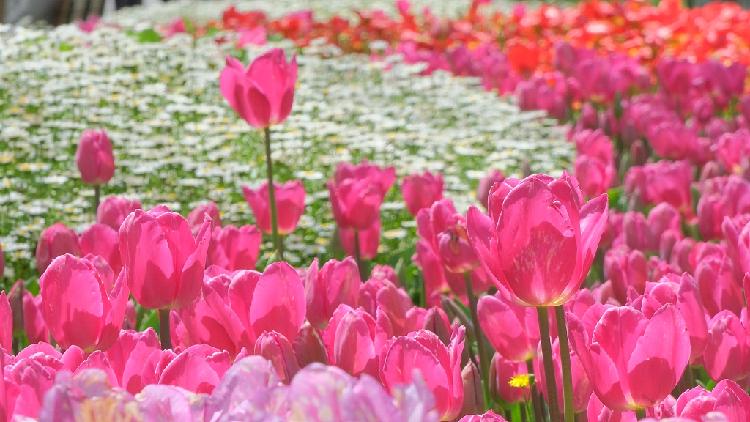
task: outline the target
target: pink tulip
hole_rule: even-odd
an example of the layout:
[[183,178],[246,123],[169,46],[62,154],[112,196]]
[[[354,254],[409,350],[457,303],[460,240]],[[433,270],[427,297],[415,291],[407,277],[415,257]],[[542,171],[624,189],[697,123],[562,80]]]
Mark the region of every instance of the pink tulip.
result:
[[129,214],[134,211],[141,208],[141,203],[137,200],[132,200],[118,196],[109,196],[100,203],[97,212],[97,223],[105,224],[118,231],[122,223]]
[[399,385],[411,382],[414,372],[418,371],[433,394],[435,398],[437,410],[442,420],[450,420],[456,417],[460,411],[463,403],[463,385],[461,377],[461,355],[464,345],[464,330],[462,326],[454,333],[450,345],[446,347],[435,334],[428,331],[422,330],[411,333],[406,336],[395,337],[388,341],[381,357],[380,366],[380,378],[386,388],[392,391]]
[[637,422],[638,420],[634,411],[619,411],[608,408],[600,401],[596,394],[591,394],[588,405],[587,404],[586,415],[587,421],[608,422]]
[[[573,392],[573,405],[576,414],[586,409],[590,397],[592,393],[592,386],[580,360],[573,350],[570,354],[571,366],[571,372]],[[558,407],[563,408],[563,386],[562,371],[559,339],[555,339],[552,345],[552,357],[554,369],[555,384],[557,388]],[[534,372],[536,375],[535,381],[541,386],[546,385],[546,374],[540,357],[534,360]],[[549,401],[546,388],[539,388],[546,401]],[[541,349],[538,355],[541,356]]]
[[502,183],[505,179],[505,177],[501,171],[496,169],[492,169],[484,178],[480,179],[477,189],[476,196],[479,203],[486,209],[488,208],[488,204],[489,194],[494,185],[498,183]]
[[408,315],[410,311],[414,306],[407,292],[402,288],[396,286],[388,280],[380,280],[370,278],[365,284],[360,287],[359,306],[363,308],[373,317],[378,317],[379,312],[383,314],[388,320],[393,331],[394,335],[406,335],[410,330]]
[[748,325],[744,309],[742,319],[735,314],[727,310],[723,310],[712,317],[708,324],[708,339],[703,356],[703,363],[708,373],[714,380],[729,379],[738,381],[746,379],[750,372],[750,348],[747,331]]
[[478,300],[477,313],[481,329],[495,350],[508,360],[516,362],[524,362],[534,357],[537,351],[537,345],[539,341],[539,331],[536,313],[533,308],[521,306],[515,303],[509,294],[501,289],[493,296],[487,295]]
[[159,384],[178,386],[197,393],[211,393],[231,364],[229,354],[207,345],[200,344],[189,347],[178,354],[164,369],[159,379]]
[[49,332],[47,326],[44,321],[42,313],[41,296],[33,296],[28,290],[24,290],[23,303],[23,312],[24,330],[30,344],[38,343],[49,340]]
[[712,316],[723,310],[729,310],[738,314],[744,306],[744,298],[741,280],[737,279],[733,263],[724,251],[719,250],[714,253],[704,255],[697,261],[694,272],[702,302],[708,315]]
[[292,58],[291,62],[287,62],[284,51],[280,49],[272,49],[254,60],[247,69],[237,60],[229,55],[226,59],[226,67],[222,70],[219,81],[221,93],[233,109],[250,125],[257,128],[264,128],[281,123],[289,116],[293,106],[295,85],[297,80],[297,65],[296,58]]
[[254,353],[268,359],[273,365],[281,381],[285,383],[289,383],[300,368],[290,342],[287,338],[275,331],[266,331],[258,337],[255,344]]
[[645,256],[640,250],[629,250],[626,246],[622,245],[611,249],[606,252],[604,259],[604,274],[612,283],[613,292],[615,297],[619,303],[626,303],[628,293],[631,288],[637,293],[642,294],[645,288],[648,276],[648,264]]
[[86,255],[90,254],[102,257],[106,260],[115,274],[119,274],[122,264],[120,257],[118,242],[118,232],[109,226],[99,223],[95,223],[81,234],[79,240],[81,254]]
[[328,325],[321,335],[328,354],[328,361],[355,376],[365,373],[375,377],[378,372],[378,355],[390,333],[386,333],[376,322],[374,318],[367,313],[361,308],[354,309],[343,303],[335,311]]
[[691,184],[693,177],[693,168],[688,162],[684,161],[671,162],[667,161],[661,161],[641,166],[631,167],[626,176],[624,187],[627,195],[634,195],[644,203],[655,204],[666,202],[673,206],[683,213],[687,214],[691,213]]
[[490,381],[491,391],[507,403],[515,403],[523,401],[527,401],[530,397],[531,390],[528,386],[524,387],[512,387],[509,383],[514,376],[528,374],[527,366],[525,362],[515,362],[504,358],[500,354],[496,353],[493,357],[490,369]]
[[236,44],[238,48],[244,48],[249,45],[256,45],[261,46],[267,44],[267,32],[264,26],[260,26],[250,30],[242,30],[238,31],[239,36]]
[[334,216],[339,228],[352,228],[358,230],[366,230],[371,227],[380,214],[380,208],[387,192],[395,181],[395,171],[393,167],[383,168],[363,162],[357,165],[342,163],[338,165],[333,179],[327,183]]
[[406,203],[407,209],[412,216],[416,216],[417,212],[422,209],[430,207],[433,203],[442,198],[443,194],[443,180],[442,175],[438,173],[434,174],[427,171],[422,174],[415,174],[405,177],[402,183],[402,195]]
[[213,231],[211,243],[208,250],[207,261],[208,265],[215,265],[230,271],[241,270],[249,270],[254,269],[260,252],[261,234],[254,226],[246,225],[239,228],[231,225],[223,227],[215,227]]
[[581,188],[584,194],[588,197],[593,197],[607,192],[616,176],[616,170],[612,164],[603,161],[587,155],[580,155],[575,159],[574,170],[576,178],[581,181]]
[[197,205],[190,213],[187,218],[188,225],[195,234],[200,228],[205,220],[206,215],[212,220],[215,228],[222,225],[220,216],[220,212],[215,202],[211,201]]
[[385,280],[389,281],[396,286],[400,286],[400,281],[395,269],[389,265],[385,264],[377,264],[372,267],[370,274],[371,279]]
[[[301,181],[297,180],[284,183],[285,184],[274,183],[276,204],[278,212],[278,227],[280,235],[286,235],[294,231],[302,214],[304,213],[305,203],[305,191]],[[245,199],[252,210],[256,220],[256,224],[264,233],[268,234],[272,231],[271,224],[269,200],[267,182],[263,182],[257,189],[251,189],[244,185],[242,189]]]
[[105,352],[117,381],[118,385],[132,394],[138,394],[147,384],[155,384],[157,380],[156,368],[162,356],[162,350],[156,333],[151,327],[142,332],[122,330],[112,346]]
[[10,303],[4,291],[0,292],[0,347],[2,347],[1,353],[12,353],[13,351],[12,345],[13,335],[13,317]]
[[105,130],[85,130],[82,135],[76,153],[76,161],[83,182],[90,185],[102,185],[107,183],[114,175],[115,165],[112,145]]
[[341,303],[353,307],[357,306],[361,282],[356,262],[353,258],[348,257],[342,261],[332,260],[325,263],[318,272],[317,258],[307,271],[305,284],[307,311],[306,315],[311,324],[322,328],[326,325],[336,309]]
[[511,190],[500,207],[490,206],[490,218],[474,207],[470,208],[467,219],[469,237],[480,260],[488,271],[522,303],[529,306],[554,306],[564,303],[578,290],[592,263],[602,233],[607,223],[607,196],[602,195],[582,205],[581,194],[574,179],[566,174],[559,179],[543,175],[533,175],[525,179]]
[[743,388],[734,381],[725,379],[718,382],[716,386],[710,392],[699,386],[686,391],[677,399],[675,410],[676,416],[692,420],[708,420],[704,417],[711,412],[719,412],[725,416],[727,421],[745,421],[750,419],[750,398]]
[[[359,248],[360,258],[364,260],[371,260],[377,256],[380,241],[381,231],[381,222],[378,216],[371,226],[363,230],[357,230],[357,234],[359,241]],[[339,227],[338,232],[341,245],[347,255],[350,256],[355,256],[355,229]]]
[[211,233],[211,220],[206,220],[194,239],[186,220],[178,214],[170,211],[163,205],[148,211],[136,210],[128,216],[119,231],[119,242],[120,254],[125,268],[128,286],[136,300],[141,306],[152,309],[160,309],[187,306],[194,302],[200,292],[201,285]]
[[506,419],[490,410],[481,415],[467,415],[461,418],[458,422],[507,422]]
[[297,337],[292,345],[300,367],[304,367],[314,362],[328,364],[327,353],[320,335],[316,329],[309,324],[305,324],[300,330]]
[[283,261],[269,265],[259,279],[252,295],[249,317],[249,323],[256,335],[260,335],[265,331],[277,331],[291,341],[295,339],[305,319],[306,308],[304,287],[297,271]]
[[62,223],[56,223],[44,230],[41,234],[38,241],[36,251],[36,268],[41,275],[54,258],[67,253],[77,256],[81,254],[78,238],[75,232],[67,227]]
[[630,307],[613,307],[606,310],[591,331],[574,315],[568,313],[568,322],[573,352],[577,354],[598,398],[610,409],[620,411],[634,410],[649,407],[663,399],[672,391],[681,377],[690,357],[690,339],[684,321],[674,305],[667,304],[658,309],[651,318]]
[[[124,279],[124,272],[116,281],[109,278],[88,258],[78,258],[67,254],[55,259],[40,278],[40,295],[42,299],[42,313],[54,339],[64,348],[76,345],[87,351],[91,351],[97,348],[106,349],[115,341],[122,325],[129,292]],[[103,263],[107,270],[111,272],[107,264]]]

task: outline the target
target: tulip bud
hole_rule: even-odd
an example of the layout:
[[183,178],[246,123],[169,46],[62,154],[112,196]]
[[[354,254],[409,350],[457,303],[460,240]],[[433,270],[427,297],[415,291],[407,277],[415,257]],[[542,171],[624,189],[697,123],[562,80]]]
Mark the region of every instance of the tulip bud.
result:
[[461,372],[461,376],[463,384],[464,395],[464,399],[460,414],[465,415],[476,414],[484,410],[484,400],[480,374],[476,366],[473,362],[469,362],[463,369]]
[[292,344],[299,366],[303,368],[312,363],[317,362],[327,364],[328,362],[326,350],[321,338],[314,327],[309,324],[305,324],[300,330],[297,337]]
[[372,227],[375,222],[379,217],[381,206],[387,192],[395,181],[395,171],[394,167],[382,168],[365,162],[355,165],[343,163],[338,165],[333,179],[327,182],[333,214],[339,228],[348,228],[362,231]]
[[422,328],[430,331],[436,334],[441,341],[446,345],[449,345],[452,329],[447,315],[444,310],[438,307],[433,307],[427,310]]
[[257,338],[254,353],[268,359],[273,365],[276,370],[279,377],[284,383],[289,383],[300,368],[293,351],[292,346],[288,339],[282,335],[274,331],[266,331]]
[[443,195],[443,179],[441,174],[433,174],[428,171],[422,174],[416,174],[405,177],[402,184],[402,195],[406,203],[407,209],[412,216],[416,216],[417,212],[421,209],[430,207],[436,201],[441,199]]
[[103,130],[85,130],[82,135],[76,153],[76,162],[80,172],[82,181],[87,184],[92,185],[102,185],[107,183],[114,175],[115,167],[112,145],[105,131]]
[[36,253],[36,264],[37,270],[41,275],[54,258],[67,253],[77,256],[81,254],[78,238],[75,232],[67,227],[62,223],[56,223],[44,230],[41,234],[37,244]]
[[343,303],[337,308],[332,317],[322,336],[328,355],[329,362],[356,376],[364,372],[374,377],[377,373],[378,363],[377,351],[382,347],[382,331],[378,329],[375,320],[361,308],[353,309]]

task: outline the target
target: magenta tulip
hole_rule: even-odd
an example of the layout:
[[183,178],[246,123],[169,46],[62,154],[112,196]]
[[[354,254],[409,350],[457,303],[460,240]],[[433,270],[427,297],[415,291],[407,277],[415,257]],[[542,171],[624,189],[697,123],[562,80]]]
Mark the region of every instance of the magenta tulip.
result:
[[220,212],[215,202],[211,201],[200,204],[193,209],[189,214],[187,218],[188,224],[193,232],[196,233],[200,228],[205,220],[206,215],[212,220],[214,227],[221,227],[222,223],[221,224]]
[[141,208],[141,203],[137,200],[131,200],[124,197],[116,196],[109,196],[100,203],[97,210],[97,223],[105,224],[118,231],[122,223],[129,214],[134,211]]
[[366,230],[371,227],[380,214],[380,208],[387,192],[395,181],[395,171],[393,167],[383,168],[363,162],[357,165],[342,163],[338,165],[333,179],[327,183],[334,216],[339,228],[350,228],[358,230]]
[[604,258],[604,274],[612,283],[612,287],[614,295],[618,302],[622,304],[626,302],[630,289],[633,289],[636,293],[641,294],[644,292],[648,276],[648,263],[644,254],[639,250],[629,250],[627,246],[621,246],[612,248],[607,251]]
[[293,341],[304,322],[306,313],[305,292],[303,284],[297,271],[285,262],[276,262],[267,267],[259,279],[252,295],[249,314],[249,323],[256,335],[260,335],[265,331],[276,331],[285,336],[288,340]]
[[49,340],[49,331],[42,314],[41,296],[33,296],[28,290],[24,290],[23,303],[23,312],[24,330],[30,344],[42,342]]
[[507,422],[506,419],[490,410],[481,415],[467,415],[461,418],[458,422]]
[[419,210],[430,207],[433,203],[442,198],[443,194],[443,180],[442,175],[438,173],[434,174],[427,171],[422,174],[415,174],[405,177],[402,183],[402,194],[408,210],[411,215],[415,217]]
[[[275,200],[278,212],[278,227],[280,235],[286,235],[294,231],[304,211],[305,205],[305,191],[301,181],[296,180],[287,182],[283,184],[275,183]],[[272,232],[268,190],[268,186],[267,182],[263,182],[258,188],[252,189],[246,186],[242,188],[245,199],[252,210],[256,220],[256,226],[260,228],[264,233],[268,234]]]
[[273,365],[281,381],[285,383],[289,383],[300,368],[291,344],[287,338],[275,331],[266,331],[257,338],[254,349],[254,353],[263,357],[270,361]]
[[110,273],[109,277],[87,258],[79,258],[67,254],[55,259],[40,278],[40,295],[42,299],[42,313],[53,338],[64,348],[75,345],[87,351],[91,351],[97,348],[105,349],[115,341],[122,325],[127,300],[129,293],[122,272],[116,281],[112,279],[111,271],[106,263],[102,263]]
[[631,167],[626,175],[624,187],[627,195],[635,195],[642,203],[655,204],[666,202],[678,209],[681,213],[690,214],[691,202],[691,183],[693,179],[693,167],[687,161],[660,161],[655,163],[650,163],[643,166]]
[[46,228],[41,234],[38,241],[36,251],[36,268],[41,275],[54,258],[67,253],[77,256],[81,255],[80,247],[78,237],[75,232],[63,224],[58,222]]
[[429,331],[422,330],[411,333],[406,336],[395,337],[388,341],[383,352],[380,363],[380,379],[387,388],[392,391],[398,386],[411,382],[415,371],[419,372],[428,387],[434,395],[438,412],[442,420],[450,420],[456,417],[460,411],[463,403],[464,394],[461,376],[461,356],[464,346],[464,330],[461,326],[454,334],[449,346],[445,346],[436,335]]
[[147,385],[157,383],[157,368],[162,356],[162,352],[157,334],[151,327],[142,332],[124,330],[119,333],[119,337],[106,352],[107,357],[118,385],[132,394],[137,394]]
[[524,362],[534,357],[537,351],[537,346],[539,342],[539,331],[536,312],[533,308],[521,306],[515,303],[510,295],[501,288],[494,296],[485,295],[479,300],[477,310],[479,321],[482,331],[490,342],[495,350],[508,360],[518,362]]
[[532,175],[511,189],[500,207],[490,206],[490,217],[486,216],[474,207],[470,208],[467,219],[469,237],[481,262],[500,284],[508,288],[521,303],[530,306],[556,306],[564,303],[578,290],[592,263],[599,241],[607,222],[607,196],[602,195],[582,205],[580,189],[574,179],[566,174],[558,179],[543,175]]
[[2,347],[1,353],[12,353],[13,351],[12,343],[13,337],[13,317],[10,303],[7,296],[3,290],[0,294],[0,347]]
[[675,416],[691,420],[709,420],[705,418],[710,412],[718,412],[725,416],[727,421],[743,421],[750,420],[750,398],[743,388],[734,381],[725,379],[718,382],[711,392],[699,386],[686,391],[677,399],[675,409]]
[[337,366],[355,376],[365,373],[371,376],[378,376],[378,354],[382,349],[388,336],[386,332],[376,323],[375,319],[361,308],[354,309],[342,303],[335,311],[328,325],[321,335],[327,351],[329,363]]
[[505,179],[505,177],[501,171],[496,169],[493,169],[484,177],[480,180],[477,188],[476,195],[478,202],[486,209],[488,208],[488,204],[489,196],[491,190],[495,184],[503,182]]
[[122,267],[118,242],[119,241],[118,232],[106,224],[95,223],[82,233],[79,239],[80,249],[82,255],[92,254],[104,258],[110,266],[112,270],[115,274],[119,274]]
[[297,80],[297,63],[295,57],[288,63],[282,49],[272,49],[254,60],[247,69],[237,60],[229,55],[226,59],[226,67],[222,70],[219,81],[221,93],[232,108],[250,125],[257,128],[265,128],[283,122],[289,115],[293,107],[295,85]]
[[87,130],[82,133],[76,154],[76,162],[81,175],[83,182],[90,185],[102,185],[107,183],[114,175],[115,167],[112,145],[105,130]]
[[141,306],[152,309],[163,309],[186,306],[192,304],[200,293],[202,280],[211,233],[211,222],[207,219],[194,239],[186,220],[178,214],[170,211],[163,205],[148,211],[137,210],[130,214],[119,229],[119,248],[129,287],[136,300]]
[[164,384],[178,386],[197,393],[211,393],[231,364],[229,355],[226,351],[222,351],[207,345],[201,344],[188,347],[171,360],[161,373],[158,384]]
[[750,373],[750,345],[748,341],[748,331],[747,317],[744,309],[742,319],[732,312],[727,310],[723,310],[712,317],[708,324],[708,338],[703,356],[703,363],[708,373],[714,380],[729,379],[737,381],[746,379]]
[[688,363],[690,356],[690,339],[685,323],[674,305],[668,304],[658,309],[651,318],[630,307],[613,307],[606,310],[591,331],[576,317],[569,313],[567,317],[572,345],[599,399],[612,410],[622,411],[643,409],[651,406],[663,399],[674,389]]
[[348,257],[342,261],[332,260],[327,262],[318,270],[317,258],[307,270],[305,285],[307,310],[306,316],[309,322],[317,327],[324,328],[336,309],[341,303],[353,307],[357,307],[361,282],[357,265],[353,258]]
[[254,269],[260,252],[261,234],[254,226],[246,225],[239,228],[231,225],[223,227],[214,227],[211,242],[207,254],[207,264],[218,266],[229,271]]
[[360,258],[364,260],[371,260],[377,256],[380,243],[381,229],[381,222],[378,216],[374,221],[371,226],[363,230],[358,230],[351,228],[347,228],[339,227],[338,232],[341,245],[345,253],[349,256],[355,256],[355,230],[359,241],[359,250]]

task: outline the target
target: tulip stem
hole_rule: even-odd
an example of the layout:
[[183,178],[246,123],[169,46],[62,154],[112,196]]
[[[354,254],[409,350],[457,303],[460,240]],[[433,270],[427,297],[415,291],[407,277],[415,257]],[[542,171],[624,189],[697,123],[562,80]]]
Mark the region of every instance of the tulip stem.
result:
[[101,187],[98,185],[94,185],[94,191],[93,206],[94,220],[96,220],[97,213],[99,204],[100,203]]
[[158,309],[159,317],[159,327],[160,331],[159,334],[161,345],[163,350],[172,349],[171,341],[170,326],[169,321],[170,309]]
[[273,166],[271,152],[271,131],[269,126],[264,129],[264,134],[266,161],[267,181],[272,231],[272,237],[273,243],[276,253],[276,258],[279,260],[283,260],[283,246],[282,241],[279,235],[278,229],[277,208],[275,198],[275,187],[273,181]]
[[354,228],[354,257],[358,268],[361,281],[365,282],[366,270],[364,267],[364,263],[362,260],[361,255],[359,235],[359,230]]
[[552,357],[552,351],[550,338],[548,312],[546,307],[539,306],[537,309],[538,322],[540,330],[542,349],[543,360],[547,394],[549,414],[551,422],[556,422],[560,421],[560,415],[558,407],[557,392],[554,367]]
[[[543,422],[543,411],[540,400],[539,395],[539,391],[536,382],[536,377],[531,385],[531,395],[532,405],[534,417],[534,421]],[[527,370],[528,374],[534,374],[532,358],[526,361]]]
[[640,420],[645,418],[646,417],[646,413],[644,408],[640,408],[635,411],[636,415],[636,420]]
[[571,368],[571,358],[566,323],[564,306],[560,305],[555,307],[556,318],[561,360],[563,384],[564,412],[565,422],[575,422],[575,411],[573,405],[573,394]]
[[480,375],[484,398],[484,401],[487,406],[491,406],[491,398],[489,390],[489,382],[490,362],[485,350],[484,337],[479,324],[477,309],[478,300],[473,291],[473,287],[470,272],[465,272],[464,276],[466,287],[467,296],[469,301],[469,305],[474,333],[474,337],[477,343],[477,349],[479,357],[479,365]]

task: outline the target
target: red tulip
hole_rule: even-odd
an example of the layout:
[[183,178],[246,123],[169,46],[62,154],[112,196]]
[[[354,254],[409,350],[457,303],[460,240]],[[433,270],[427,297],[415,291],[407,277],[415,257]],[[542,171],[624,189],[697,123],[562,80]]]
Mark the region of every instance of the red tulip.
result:
[[491,190],[495,184],[503,182],[505,179],[505,177],[501,171],[496,169],[493,169],[484,177],[480,180],[477,188],[476,195],[478,201],[486,210],[488,207],[488,203],[489,195]]
[[96,264],[87,258],[78,258],[67,254],[55,259],[40,278],[40,295],[42,299],[42,313],[53,338],[64,348],[75,345],[87,351],[91,351],[97,348],[105,349],[115,341],[122,325],[126,304],[129,294],[124,278],[124,273],[115,281],[107,264],[103,262],[110,274],[106,274],[98,268]]
[[467,220],[469,237],[480,260],[497,281],[509,289],[520,302],[528,306],[556,306],[566,302],[579,288],[591,265],[601,236],[607,221],[607,196],[602,195],[585,204],[581,203],[581,194],[574,179],[566,174],[558,180],[545,175],[531,175],[512,188],[500,207],[490,205],[490,218],[483,214],[475,207],[470,208]]
[[450,345],[446,347],[435,334],[429,331],[422,330],[411,333],[406,336],[392,338],[386,345],[380,360],[380,379],[389,390],[393,391],[397,386],[411,382],[416,370],[419,373],[434,396],[437,410],[442,420],[450,420],[456,417],[461,410],[464,399],[463,383],[461,379],[461,356],[464,346],[464,330],[461,326],[453,335]]
[[56,223],[44,230],[41,234],[37,244],[36,253],[36,264],[37,270],[41,275],[54,258],[67,253],[77,256],[81,254],[78,238],[75,232],[67,227],[62,223]]
[[120,254],[125,268],[128,286],[136,300],[141,306],[152,309],[160,309],[186,306],[192,304],[200,293],[202,280],[211,233],[211,220],[206,220],[194,239],[186,220],[178,214],[170,211],[163,205],[148,211],[136,210],[128,216],[119,231],[119,242]]
[[287,62],[284,51],[280,49],[272,49],[254,60],[247,69],[237,60],[229,55],[226,59],[226,67],[222,70],[219,81],[221,93],[233,109],[250,125],[257,128],[264,128],[281,123],[287,118],[293,107],[295,85],[297,80],[297,65],[296,58],[292,58],[291,62]]
[[224,227],[215,227],[213,231],[211,243],[208,250],[207,259],[208,265],[215,265],[220,267],[229,271],[254,269],[260,252],[261,236],[260,232],[253,226],[248,225],[240,227],[229,225]]
[[141,208],[141,203],[137,200],[132,200],[118,196],[109,196],[100,203],[97,212],[97,223],[105,224],[118,231],[122,223],[129,214],[134,211]]
[[[296,180],[283,183],[285,184],[274,183],[276,204],[278,212],[278,228],[280,234],[286,235],[294,231],[304,211],[305,205],[305,191],[301,181]],[[256,224],[264,233],[268,234],[272,232],[271,223],[268,190],[267,182],[263,182],[257,189],[251,189],[244,185],[242,189],[246,201],[252,210],[256,220]]]
[[118,232],[109,226],[99,223],[95,223],[80,235],[79,242],[82,256],[90,254],[102,257],[106,260],[115,274],[119,274],[122,267],[118,242]]
[[107,183],[114,175],[115,167],[112,144],[104,130],[85,130],[82,135],[76,153],[76,162],[80,172],[82,181],[87,184],[94,185],[102,185]]
[[512,297],[501,288],[494,296],[485,295],[478,301],[477,312],[481,329],[495,350],[508,360],[516,362],[525,362],[535,356],[540,337],[536,313],[533,308],[521,306],[513,302]]
[[434,174],[427,171],[422,174],[415,174],[405,177],[402,183],[402,195],[405,201],[409,213],[415,216],[419,210],[430,207],[433,203],[442,198],[443,194],[443,177],[438,173]]
[[311,324],[322,328],[326,325],[336,309],[341,303],[355,308],[358,302],[360,285],[362,284],[356,262],[350,256],[342,261],[332,260],[325,263],[319,271],[317,259],[313,261],[307,272],[305,285],[307,309],[306,317]]
[[621,411],[641,409],[652,406],[669,395],[680,379],[690,357],[690,340],[685,323],[674,305],[666,304],[655,312],[651,318],[630,307],[613,307],[605,311],[591,333],[577,317],[568,313],[568,322],[573,352],[577,354],[598,398],[610,409]]
[[219,227],[222,225],[220,216],[220,212],[217,206],[213,201],[211,201],[200,204],[190,212],[187,218],[188,224],[194,233],[199,230],[205,220],[207,215],[212,221],[215,227]]
[[384,169],[366,162],[355,165],[344,163],[338,165],[333,179],[327,183],[334,217],[340,228],[352,228],[358,230],[366,230],[371,227],[380,214],[380,208],[387,192],[395,181],[395,168],[389,167]]

